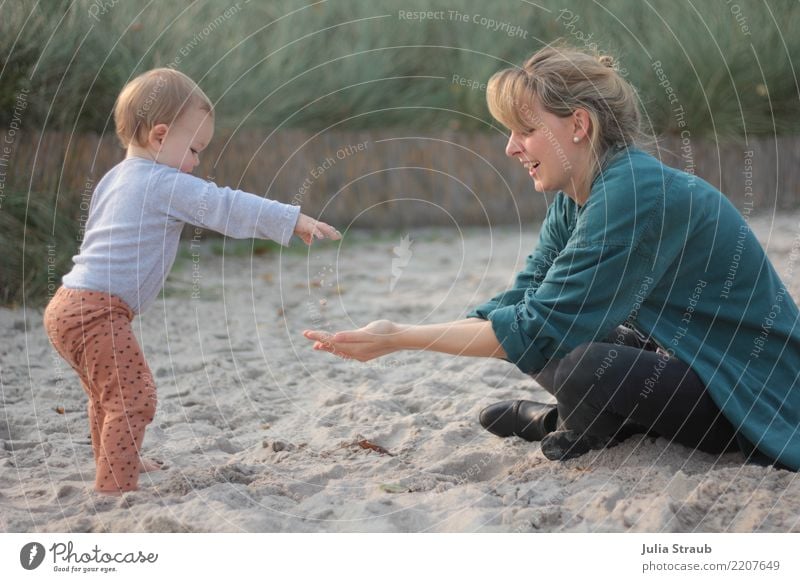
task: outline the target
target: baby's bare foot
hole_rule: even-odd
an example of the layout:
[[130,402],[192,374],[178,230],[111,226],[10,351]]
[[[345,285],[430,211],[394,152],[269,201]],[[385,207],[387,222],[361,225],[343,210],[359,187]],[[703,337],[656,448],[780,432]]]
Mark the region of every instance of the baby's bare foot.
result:
[[139,469],[141,473],[145,473],[165,469],[166,467],[163,461],[155,459],[150,459],[142,457],[141,456]]

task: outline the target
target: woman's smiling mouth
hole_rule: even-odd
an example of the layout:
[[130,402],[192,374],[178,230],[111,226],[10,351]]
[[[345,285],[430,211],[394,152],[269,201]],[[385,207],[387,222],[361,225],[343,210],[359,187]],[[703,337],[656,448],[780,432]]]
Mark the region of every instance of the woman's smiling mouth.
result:
[[537,173],[536,170],[540,165],[540,162],[536,161],[537,162],[529,161],[525,161],[523,162],[522,162],[524,167],[528,170],[529,174],[533,176]]

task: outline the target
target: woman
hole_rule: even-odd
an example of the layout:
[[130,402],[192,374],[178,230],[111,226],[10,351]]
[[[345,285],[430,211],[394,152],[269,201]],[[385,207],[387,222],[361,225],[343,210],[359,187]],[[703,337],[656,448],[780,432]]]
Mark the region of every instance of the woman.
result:
[[428,350],[460,355],[504,358],[535,378],[556,397],[557,407],[543,407],[527,401],[500,402],[481,412],[481,424],[495,434],[539,440],[547,458],[562,460],[615,444],[632,433],[647,432],[713,454],[740,448],[749,458],[796,470],[800,467],[800,332],[796,327],[798,309],[742,216],[717,189],[696,177],[664,165],[641,149],[640,116],[635,90],[616,71],[609,57],[598,57],[565,47],[547,47],[534,54],[521,69],[500,70],[488,83],[487,102],[493,116],[512,131],[505,152],[524,164],[538,192],[558,192],[545,217],[536,247],[513,287],[473,310],[466,320],[435,325],[402,325],[381,319],[357,330],[330,335],[319,331],[304,332],[318,350],[365,361],[400,350]]

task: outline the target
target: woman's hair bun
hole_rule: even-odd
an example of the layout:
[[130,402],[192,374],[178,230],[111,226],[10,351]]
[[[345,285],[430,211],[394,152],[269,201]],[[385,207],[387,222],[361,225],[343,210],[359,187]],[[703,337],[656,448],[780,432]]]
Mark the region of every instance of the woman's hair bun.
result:
[[612,56],[608,55],[602,55],[598,57],[598,61],[603,65],[610,68],[613,68],[615,64],[614,59]]

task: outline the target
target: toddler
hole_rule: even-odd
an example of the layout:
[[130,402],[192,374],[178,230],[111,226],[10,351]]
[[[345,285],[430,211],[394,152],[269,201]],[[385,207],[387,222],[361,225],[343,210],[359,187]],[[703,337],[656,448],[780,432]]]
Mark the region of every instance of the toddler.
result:
[[286,246],[295,233],[309,246],[315,238],[339,239],[340,235],[334,228],[300,213],[300,208],[217,185],[191,175],[214,132],[214,112],[210,100],[188,76],[171,69],[156,69],[143,74],[126,85],[117,100],[114,113],[117,135],[127,151],[126,158],[102,177],[93,194],[83,243],[71,269],[44,312],[45,329],[56,350],[76,371],[88,396],[88,411],[96,469],[95,491],[113,494],[136,489],[140,472],[157,469],[159,464],[139,457],[146,426],[152,421],[157,404],[154,380],[131,328],[133,317],[153,304],[176,257],[181,231],[185,222],[236,238],[270,238]]

